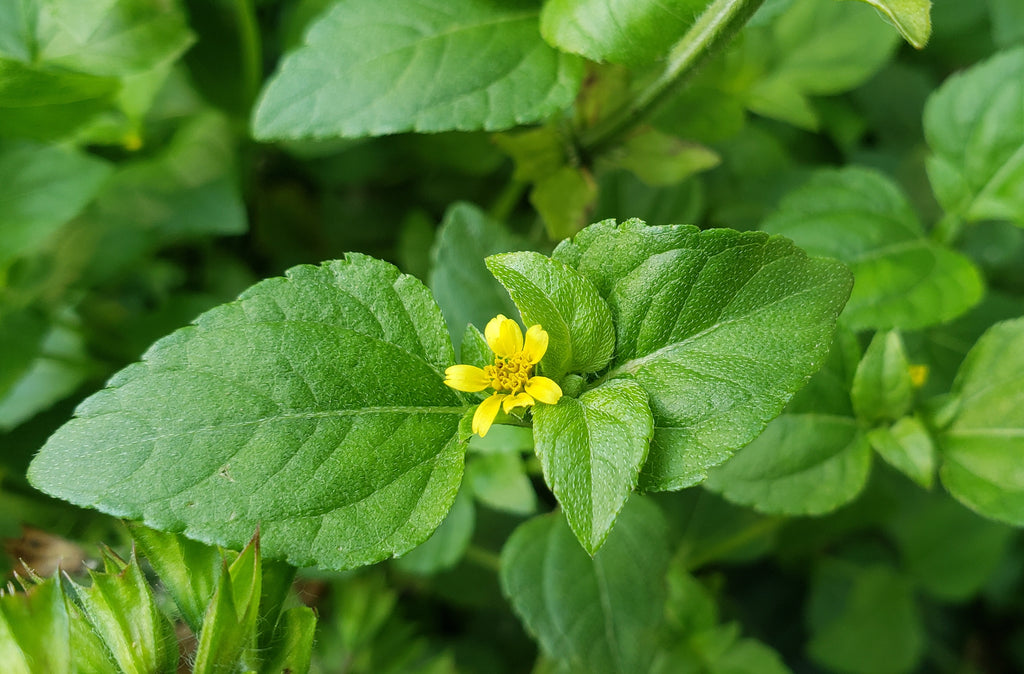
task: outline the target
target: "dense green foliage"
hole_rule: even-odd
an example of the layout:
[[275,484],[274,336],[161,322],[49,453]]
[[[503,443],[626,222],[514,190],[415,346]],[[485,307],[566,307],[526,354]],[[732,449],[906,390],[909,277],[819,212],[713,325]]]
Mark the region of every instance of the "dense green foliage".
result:
[[[0,671],[19,672],[194,672],[577,673],[978,672],[1024,670],[1024,471],[1024,13],[1013,0],[250,0],[0,0],[0,533],[10,554],[0,565],[19,576],[0,596]],[[446,370],[457,363],[489,367],[499,351],[486,323],[501,314],[545,329],[549,343],[532,371],[560,384],[558,401],[502,410],[484,437],[473,433],[473,414],[487,394],[446,387]]]

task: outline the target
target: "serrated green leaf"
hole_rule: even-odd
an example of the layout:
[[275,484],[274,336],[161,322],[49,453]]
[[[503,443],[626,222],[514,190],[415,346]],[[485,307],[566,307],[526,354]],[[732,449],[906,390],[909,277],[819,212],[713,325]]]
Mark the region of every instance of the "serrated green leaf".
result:
[[640,482],[642,489],[661,490],[679,489],[703,481],[707,469],[724,461],[737,449],[754,439],[815,370],[823,364],[837,315],[848,295],[851,282],[846,268],[836,261],[810,258],[784,238],[725,230],[700,231],[692,226],[648,227],[635,219],[616,226],[611,222],[598,223],[557,248],[553,256],[580,270],[609,302],[617,332],[615,358],[607,378],[632,377],[646,389],[655,421],[655,433]]
[[962,602],[978,592],[986,582],[990,581],[994,572],[1006,554],[1015,533],[1013,528],[980,517],[943,493],[939,492],[918,492],[886,521],[886,529],[893,537],[900,551],[904,568],[921,588],[933,596],[947,602]]
[[199,635],[194,667],[195,674],[213,674],[217,672],[238,670],[249,671],[255,668],[255,651],[257,644],[257,619],[259,615],[262,580],[258,533],[230,565],[224,559],[217,581],[217,587],[206,609]]
[[706,486],[736,503],[753,507],[761,512],[792,515],[819,515],[830,512],[853,500],[866,484],[870,468],[871,449],[855,420],[845,417],[810,414],[793,415],[787,414],[772,421],[761,435],[722,466],[710,471]]
[[501,582],[503,590],[529,630],[539,640],[542,650],[553,658],[564,661],[575,671],[622,674],[645,671],[653,656],[657,628],[663,619],[664,579],[669,560],[667,529],[658,508],[636,497],[624,509],[615,528],[600,551],[591,559],[580,547],[561,514],[553,513],[532,519],[513,532],[502,552]]
[[838,416],[853,417],[853,408],[850,398],[850,391],[854,375],[861,358],[861,348],[855,333],[846,328],[839,326],[834,337],[828,357],[823,367],[811,377],[807,384],[794,395],[785,409],[785,413],[790,414],[817,413]]
[[865,168],[850,167],[838,170],[827,169],[816,172],[808,182],[783,198],[780,208],[761,225],[763,230],[789,237],[811,254],[833,256],[849,264],[857,280],[842,320],[853,329],[918,328],[950,320],[963,313],[981,299],[983,288],[980,272],[967,257],[925,237],[919,221],[898,186],[882,174]]
[[707,4],[707,0],[673,0],[667,3],[651,0],[548,0],[542,10],[540,27],[541,33],[550,44],[562,50],[582,55],[593,61],[606,61],[634,66],[647,65],[667,56],[669,50],[686,32]]
[[[514,315],[514,306],[507,293],[488,271],[483,260],[489,255],[528,248],[526,242],[476,207],[467,203],[456,203],[448,209],[437,236],[432,253],[433,263],[429,278],[429,286],[441,309],[457,349],[466,326],[472,324],[482,330],[490,319],[499,314]],[[488,364],[493,359],[488,348]]]
[[1019,104],[1024,92],[1024,46],[998,54],[949,79],[928,98],[924,113],[925,136],[932,153],[927,160],[928,175],[937,198],[947,213],[971,222],[987,219],[1009,220],[1024,227],[1024,193],[1020,188],[1024,175],[1024,108]]
[[833,670],[861,674],[900,674],[913,671],[924,653],[924,635],[910,583],[885,566],[857,567],[849,563],[829,560],[820,566],[813,580],[807,616],[808,625],[812,632],[807,651],[814,661]]
[[926,489],[930,489],[934,481],[936,465],[936,452],[930,434],[922,422],[915,417],[904,417],[891,426],[872,429],[867,434],[867,439],[871,445],[887,463],[906,475]]
[[259,524],[264,554],[302,565],[315,564],[335,568],[359,566],[407,551],[427,538],[447,512],[462,476],[463,452],[456,435],[465,408],[460,397],[443,383],[443,371],[454,359],[441,314],[425,287],[388,264],[353,253],[346,260],[293,268],[285,278],[268,279],[246,291],[238,301],[215,308],[152,347],[141,362],[128,367],[78,408],[76,417],[53,435],[30,467],[30,479],[39,489],[77,503],[230,547],[241,547]]
[[851,398],[857,418],[871,425],[884,420],[893,421],[902,417],[908,412],[913,401],[913,385],[908,362],[899,331],[889,331],[875,333],[856,371],[851,390]]
[[407,131],[434,132],[448,130],[497,130],[539,121],[568,106],[575,96],[584,71],[579,57],[558,52],[543,42],[538,31],[538,10],[530,0],[495,3],[478,0],[355,0],[336,4],[310,26],[303,46],[287,55],[262,94],[253,117],[254,134],[260,139],[381,135]]
[[65,598],[59,574],[28,587],[25,593],[0,594],[0,662],[8,674],[32,674],[38,672],[72,672],[72,655],[69,642],[69,618],[65,605]]
[[217,587],[222,564],[222,556],[216,547],[205,545],[176,534],[160,532],[132,522],[129,526],[135,544],[149,562],[179,609],[185,621],[195,633],[199,633],[208,604]]
[[1016,319],[996,324],[984,333],[968,354],[954,382],[953,393],[960,401],[952,423],[939,437],[942,464],[940,475],[943,484],[952,495],[979,514],[1019,526],[1024,524],[1024,475],[1019,469],[1019,458],[1024,448],[1024,319]]
[[587,373],[599,370],[608,363],[615,347],[613,322],[608,307],[590,282],[575,270],[557,261],[535,252],[518,252],[491,256],[486,259],[487,268],[506,288],[519,310],[526,325],[540,324],[549,333],[549,345],[541,363],[545,376],[558,380],[567,373]]
[[96,194],[112,170],[108,163],[84,153],[60,147],[25,141],[0,141],[0,201],[3,205],[3,225],[0,229],[0,269],[19,256],[33,253],[65,223],[79,213]]
[[918,49],[923,49],[931,36],[931,0],[860,0],[874,7],[885,16],[911,45]]
[[74,585],[85,614],[94,631],[98,634],[120,669],[127,674],[148,674],[152,672],[170,672],[177,668],[178,652],[172,624],[159,610],[137,560],[133,555],[128,564],[116,558],[108,551],[104,557],[105,573],[89,572],[93,584],[88,587]]
[[613,380],[586,392],[577,399],[564,395],[556,405],[537,406],[533,411],[536,451],[544,471],[545,479],[560,503],[571,528],[586,551],[592,555],[601,547],[625,502],[636,486],[639,473],[646,457],[653,428],[653,421],[644,390],[633,381]]
[[[482,503],[494,509],[524,516],[532,514],[537,510],[537,497],[526,471],[523,461],[518,452],[511,451],[475,455],[467,464],[465,479],[475,497]],[[492,434],[489,432],[486,439],[490,439]]]
[[396,567],[408,573],[419,575],[430,575],[454,567],[462,558],[472,538],[475,525],[475,509],[471,495],[467,489],[461,489],[444,520],[426,541],[393,562]]

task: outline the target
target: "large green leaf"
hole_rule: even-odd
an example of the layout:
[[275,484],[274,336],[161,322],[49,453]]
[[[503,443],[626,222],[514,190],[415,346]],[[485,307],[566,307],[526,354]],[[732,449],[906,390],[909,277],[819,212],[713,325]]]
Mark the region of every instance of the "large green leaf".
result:
[[539,121],[571,104],[582,78],[582,60],[557,51],[543,42],[538,30],[538,10],[531,0],[514,0],[498,3],[481,0],[351,0],[336,4],[309,27],[304,45],[287,56],[265,89],[253,117],[254,134],[263,139],[313,137],[381,135],[406,131],[497,130]]
[[557,498],[573,531],[586,550],[592,555],[600,548],[625,502],[636,485],[641,466],[646,458],[653,429],[653,421],[644,390],[637,383],[627,380],[614,380],[584,393],[579,399],[564,396],[554,405],[540,405],[533,412],[536,450],[544,470],[545,479]]
[[59,227],[78,214],[95,195],[112,171],[108,163],[80,152],[26,141],[0,141],[0,201],[4,217],[0,225],[0,269],[15,257],[33,252],[51,236]]
[[810,258],[784,238],[716,229],[702,232],[691,226],[648,227],[633,219],[616,227],[611,221],[597,224],[556,248],[555,257],[579,269],[607,299],[615,321],[617,345],[612,369],[605,377],[632,377],[646,389],[655,421],[655,433],[639,485],[646,489],[679,489],[702,481],[708,468],[727,459],[733,451],[753,440],[824,361],[836,318],[849,293],[851,280],[845,267],[836,261]]
[[1024,90],[1024,46],[999,54],[949,79],[929,97],[924,114],[925,135],[932,152],[927,161],[928,174],[937,198],[947,212],[970,221],[1002,219],[1024,226],[1024,192],[1020,187],[1024,179],[1024,107],[1020,103]]
[[656,0],[551,0],[545,3],[541,16],[541,33],[549,43],[562,50],[582,55],[594,61],[607,61],[637,66],[651,63],[666,56],[670,48],[684,34],[707,4],[709,0],[673,0],[667,3]]
[[441,315],[425,287],[388,264],[353,253],[346,260],[293,268],[285,278],[269,279],[251,288],[236,302],[219,306],[151,347],[142,360],[114,375],[107,388],[83,402],[73,419],[52,436],[29,469],[30,479],[39,489],[73,502],[229,547],[241,548],[259,525],[266,557],[285,557],[294,564],[342,568],[371,563],[408,550],[425,540],[446,514],[462,477],[463,453],[456,434],[464,408],[460,397],[443,383],[443,370],[455,360]]
[[838,170],[825,169],[817,172],[803,185],[784,197],[779,209],[763,223],[762,230],[789,237],[812,254],[833,256],[849,264],[857,281],[842,319],[851,327],[857,329],[919,328],[947,321],[960,315],[980,300],[983,289],[980,273],[968,258],[925,237],[922,227],[899,187],[882,174],[868,169],[850,167]]
[[467,325],[472,324],[482,330],[490,319],[499,314],[514,315],[515,306],[504,289],[488,271],[483,258],[493,254],[528,248],[525,241],[469,203],[457,203],[448,209],[437,236],[432,253],[433,262],[429,278],[429,286],[443,313],[457,349]]
[[558,380],[567,372],[588,373],[602,369],[610,360],[615,346],[614,327],[608,306],[588,279],[572,268],[539,253],[525,251],[492,256],[486,259],[486,266],[506,288],[519,310],[526,325],[540,324],[549,334],[549,343],[546,354],[541,362],[545,375]]
[[959,398],[956,416],[939,438],[942,462],[940,476],[943,483],[953,496],[983,515],[1018,525],[1024,525],[1024,474],[1020,467],[1020,457],[1024,449],[1024,318],[995,324],[975,344],[962,365],[953,388],[953,394]]
[[592,559],[581,549],[561,514],[553,513],[530,520],[515,531],[502,550],[501,581],[503,589],[530,632],[537,637],[544,652],[566,664],[573,671],[622,674],[645,672],[653,657],[657,628],[662,621],[665,598],[665,577],[669,560],[667,529],[657,507],[636,497],[622,512],[617,525],[600,551]]
[[863,433],[853,418],[811,414],[790,415],[786,414],[772,421],[761,435],[722,466],[711,471],[706,485],[710,489],[720,493],[732,502],[753,507],[761,512],[792,515],[820,515],[834,510],[854,499],[866,483],[870,468],[871,450]]

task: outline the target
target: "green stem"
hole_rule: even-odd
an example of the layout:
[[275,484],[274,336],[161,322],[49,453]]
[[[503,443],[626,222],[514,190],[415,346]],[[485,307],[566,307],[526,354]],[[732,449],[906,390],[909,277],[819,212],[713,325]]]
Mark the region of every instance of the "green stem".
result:
[[252,0],[234,0],[233,5],[238,24],[239,37],[241,45],[241,60],[243,68],[242,76],[245,87],[245,94],[247,101],[251,104],[255,99],[262,81],[262,46],[260,34],[253,7]]
[[514,179],[509,181],[492,206],[489,214],[492,219],[502,223],[506,222],[528,187],[528,183]]
[[667,65],[661,75],[650,84],[627,104],[585,132],[580,140],[580,146],[588,153],[598,152],[614,144],[629,131],[648,116],[683,83],[710,57],[731,40],[765,0],[714,0],[670,52]]
[[466,559],[475,563],[496,573],[500,572],[501,565],[500,558],[497,554],[475,545],[471,545],[466,549],[465,556]]

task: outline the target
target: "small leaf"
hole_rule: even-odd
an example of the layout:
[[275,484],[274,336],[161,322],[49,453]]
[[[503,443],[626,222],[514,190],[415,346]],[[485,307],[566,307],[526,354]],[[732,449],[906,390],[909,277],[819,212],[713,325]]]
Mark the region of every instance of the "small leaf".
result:
[[928,175],[937,198],[947,213],[972,222],[988,219],[1009,220],[1024,227],[1024,194],[1020,189],[1024,173],[1024,108],[1019,104],[1024,92],[1024,46],[995,55],[987,60],[951,77],[928,98],[924,113],[925,136],[932,153],[927,160]]
[[238,301],[215,308],[153,346],[141,361],[113,376],[108,387],[80,404],[76,417],[56,432],[30,466],[30,480],[43,491],[89,506],[230,547],[242,547],[259,524],[266,556],[288,558],[293,564],[351,568],[405,552],[426,539],[448,511],[462,476],[463,450],[457,439],[458,423],[467,408],[456,393],[443,384],[443,370],[455,360],[441,314],[425,287],[388,264],[352,253],[346,260],[293,268],[285,278],[268,279],[247,290]]
[[906,475],[926,489],[930,489],[934,482],[936,463],[936,452],[930,435],[924,424],[915,417],[904,417],[891,426],[872,429],[867,434],[867,439],[871,445],[887,463]]
[[851,391],[852,402],[858,418],[869,424],[887,420],[892,421],[903,417],[909,410],[913,400],[913,385],[908,362],[900,334],[896,331],[875,333],[856,371]]
[[907,41],[917,49],[923,49],[927,43],[931,34],[931,0],[860,0],[871,5],[888,18]]
[[694,175],[717,166],[721,160],[718,154],[708,147],[663,133],[652,128],[647,128],[630,135],[621,145],[601,158],[611,166],[630,170],[642,180],[651,186],[668,186],[677,184]]
[[274,638],[269,649],[262,654],[261,671],[294,674],[306,674],[310,669],[313,646],[317,623],[317,615],[313,608],[304,606],[289,608],[283,612],[276,628]]
[[629,674],[645,671],[652,658],[665,601],[664,579],[669,560],[667,528],[656,506],[634,497],[620,515],[619,522],[601,550],[591,559],[581,548],[559,512],[537,517],[518,527],[502,550],[501,585],[511,604],[547,655],[562,661],[574,671],[585,671],[594,674]]
[[586,373],[598,371],[607,364],[615,346],[612,319],[608,307],[588,280],[572,269],[559,262],[535,252],[518,252],[491,256],[486,259],[487,267],[506,288],[519,310],[526,325],[540,324],[549,333],[549,346],[541,363],[544,375],[557,380],[567,373]]
[[914,670],[924,653],[924,632],[909,582],[884,566],[858,567],[846,562],[829,560],[821,565],[813,580],[807,618],[812,634],[807,651],[814,661],[832,670],[862,674],[900,674]]
[[433,262],[429,280],[429,286],[444,316],[457,349],[466,326],[472,324],[482,330],[490,319],[499,314],[513,315],[514,306],[507,293],[488,271],[483,260],[489,255],[528,248],[526,242],[486,215],[483,211],[468,203],[456,203],[448,209],[437,236],[432,253]]
[[588,228],[573,240],[559,245],[554,254],[589,278],[609,303],[617,330],[615,358],[607,378],[631,377],[646,389],[655,421],[655,433],[639,486],[644,489],[661,490],[679,489],[703,481],[707,469],[726,460],[735,450],[753,440],[824,361],[836,317],[848,295],[851,280],[845,267],[836,261],[810,258],[784,238],[727,230],[700,231],[692,226],[649,227],[634,219],[617,226],[608,221]]
[[653,428],[653,421],[644,390],[633,381],[615,380],[585,392],[579,399],[563,396],[556,405],[537,406],[533,411],[536,451],[543,467],[545,479],[560,503],[571,528],[587,552],[592,555],[600,548],[624,504],[636,485],[640,469],[646,457]]
[[122,671],[132,673],[175,671],[178,659],[178,651],[171,622],[159,610],[135,556],[127,564],[116,558],[108,550],[105,554],[105,573],[89,572],[93,584],[87,588],[74,585],[88,620]]
[[563,166],[558,170],[538,180],[531,190],[529,200],[543,220],[549,236],[553,241],[573,235],[585,226],[598,195],[597,186],[588,170],[571,166]]
[[230,565],[224,559],[218,579],[218,585],[207,607],[200,632],[194,668],[195,674],[211,674],[239,669],[246,671],[254,669],[255,651],[257,644],[257,620],[259,613],[262,582],[258,533]]
[[871,450],[856,421],[850,418],[811,414],[795,415],[786,414],[771,422],[762,434],[723,465],[710,472],[706,486],[735,503],[751,506],[764,513],[795,515],[819,515],[830,512],[853,500],[866,484],[870,468]]
[[[494,509],[518,515],[530,515],[537,511],[537,496],[525,469],[524,463],[518,452],[510,451],[475,455],[467,464],[465,478],[475,497],[482,503]],[[490,439],[493,434],[489,432],[486,439]]]
[[540,29],[545,40],[562,50],[578,54],[598,62],[606,61],[634,66],[648,65],[667,56],[669,49],[684,35],[707,4],[707,0],[675,0],[667,4],[656,0],[549,0],[542,9]]
[[71,672],[73,659],[69,642],[69,616],[65,606],[65,596],[59,574],[29,586],[25,593],[0,594],[0,660],[3,664],[4,671],[10,674],[32,674],[36,672]]
[[195,633],[199,633],[207,606],[217,586],[222,564],[222,555],[217,548],[190,540],[180,535],[160,532],[132,522],[129,527],[136,545],[146,558],[177,605],[184,619]]
[[927,238],[909,203],[898,186],[879,172],[857,167],[836,170],[819,170],[805,184],[784,197],[778,210],[761,225],[763,230],[789,237],[812,254],[833,256],[849,264],[856,280],[849,302],[842,316],[844,323],[855,329],[919,328],[950,320],[962,314],[979,301],[983,291],[981,275],[969,258]]
[[110,164],[81,152],[27,141],[0,141],[0,201],[3,205],[4,215],[3,225],[0,229],[0,269],[16,257],[33,253],[65,223],[79,213],[94,196],[111,173]]
[[1024,318],[995,324],[985,332],[968,354],[954,382],[953,393],[960,400],[953,422],[939,437],[942,462],[940,477],[947,490],[964,504],[982,515],[1019,526],[1024,525],[1024,474],[1020,470],[1019,458],[1024,450]]
[[286,56],[262,94],[253,117],[254,134],[261,139],[382,135],[407,131],[432,132],[451,130],[498,130],[542,120],[568,106],[576,95],[583,73],[582,60],[549,47],[539,36],[537,8],[527,0],[494,3],[481,0],[354,0],[335,4],[311,25],[303,46]]

